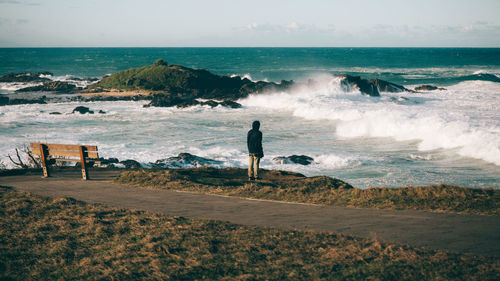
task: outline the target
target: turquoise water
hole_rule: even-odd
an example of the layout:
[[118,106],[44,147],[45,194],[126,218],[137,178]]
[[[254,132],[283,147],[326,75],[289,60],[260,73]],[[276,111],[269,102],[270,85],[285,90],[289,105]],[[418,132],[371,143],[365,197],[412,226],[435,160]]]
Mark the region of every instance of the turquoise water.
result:
[[[0,150],[6,153],[0,157],[0,164],[10,165],[5,155],[14,153],[14,147],[33,141],[97,144],[103,157],[137,160],[147,166],[154,161],[186,152],[222,161],[222,167],[232,166],[247,167],[245,137],[252,121],[258,119],[262,123],[265,157],[262,162],[263,168],[293,170],[309,175],[327,175],[337,177],[359,187],[419,185],[443,183],[500,188],[500,83],[489,81],[497,79],[500,72],[500,49],[396,48],[38,48],[33,49],[0,49],[0,76],[10,72],[51,71],[55,80],[71,81],[70,77],[98,77],[126,69],[150,64],[158,58],[164,58],[170,63],[205,69],[221,75],[239,75],[254,80],[279,81],[283,79],[299,81],[316,80],[315,86],[301,86],[282,92],[261,93],[238,101],[244,106],[240,109],[196,107],[186,109],[166,108],[142,108],[143,102],[81,102],[6,106],[0,107]],[[353,74],[372,79],[379,78],[412,88],[420,84],[435,84],[447,90],[416,93],[382,93],[380,98],[366,97],[357,91],[343,92],[337,74]],[[273,157],[302,154],[315,158],[314,164],[307,166],[273,163]],[[102,110],[107,114],[85,115],[71,114],[72,109],[80,104],[95,111]],[[14,90],[27,85],[0,83],[0,94],[17,95]],[[49,115],[56,110],[62,115]]]
[[59,76],[68,74],[82,77],[98,77],[126,69],[150,64],[158,58],[164,58],[170,63],[205,69],[222,75],[241,74],[250,74],[253,79],[260,80],[267,79],[272,81],[289,80],[302,80],[309,75],[317,73],[344,74],[356,74],[371,78],[379,78],[402,84],[436,83],[442,85],[459,82],[457,77],[474,74],[479,71],[495,74],[500,74],[500,48],[324,48],[17,48],[13,49],[5,48],[0,50],[0,76],[12,72],[37,71],[49,71]]

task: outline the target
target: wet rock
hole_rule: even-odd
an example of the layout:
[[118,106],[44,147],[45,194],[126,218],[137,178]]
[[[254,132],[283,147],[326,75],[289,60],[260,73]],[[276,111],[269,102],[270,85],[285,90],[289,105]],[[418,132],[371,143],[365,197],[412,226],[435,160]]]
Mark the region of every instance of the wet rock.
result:
[[44,75],[53,75],[52,73],[48,72],[25,72],[23,73],[11,73],[0,77],[0,82],[41,82],[50,81],[50,79],[42,77],[39,76]]
[[377,86],[373,84],[368,80],[367,79],[363,79],[359,76],[343,75],[343,79],[341,81],[341,85],[344,91],[350,91],[353,87],[357,87],[360,91],[362,93],[371,96],[376,97],[380,96],[380,94]]
[[99,110],[98,113],[101,114],[106,114],[106,112],[102,110]]
[[63,113],[57,112],[51,112],[48,114],[53,115],[60,115]]
[[24,92],[41,91],[62,92],[67,93],[72,92],[78,88],[74,85],[67,82],[57,81],[52,81],[50,82],[46,82],[42,85],[30,87],[22,88],[16,91],[17,92]]
[[314,159],[308,156],[304,155],[293,155],[289,156],[281,156],[273,158],[272,161],[275,164],[293,164],[308,165],[312,163],[313,163]]
[[0,97],[0,106],[7,105],[9,104],[9,97],[1,96]]
[[395,93],[400,92],[411,91],[410,90],[401,85],[400,85],[390,82],[378,79],[373,79],[369,81],[371,82],[370,83],[374,85],[378,88],[379,92],[388,92]]
[[142,165],[138,162],[134,160],[128,159],[129,160],[120,161],[119,163],[125,166],[125,168],[130,169],[135,169],[142,168]]
[[242,106],[242,105],[236,102],[229,100],[224,100],[224,101],[220,103],[220,105],[231,108],[241,108]]
[[447,90],[444,88],[440,88],[433,85],[423,85],[415,87],[415,91],[425,91],[442,90]]
[[73,113],[77,112],[81,114],[87,114],[85,113],[94,114],[94,111],[92,111],[87,107],[83,106],[79,106],[75,108],[72,112]]
[[193,155],[189,153],[181,153],[175,157],[170,157],[166,159],[162,159],[158,160],[151,165],[157,167],[170,168],[179,168],[194,167],[198,167],[214,165],[220,165],[224,163],[221,161],[206,158]]

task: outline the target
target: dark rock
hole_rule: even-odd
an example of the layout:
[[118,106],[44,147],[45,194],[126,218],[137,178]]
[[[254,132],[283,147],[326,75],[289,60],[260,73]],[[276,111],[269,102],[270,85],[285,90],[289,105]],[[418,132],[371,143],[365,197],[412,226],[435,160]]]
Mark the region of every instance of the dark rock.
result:
[[60,115],[63,113],[57,112],[51,112],[48,114],[53,115]]
[[386,81],[378,79],[374,79],[370,80],[370,83],[374,85],[378,88],[379,92],[389,92],[394,93],[401,92],[410,91],[410,90],[400,85]]
[[200,102],[195,99],[185,98],[180,97],[176,95],[165,93],[167,94],[154,94],[149,104],[144,105],[144,107],[149,107],[153,106],[158,107],[170,107],[175,106],[179,108],[184,108],[197,105],[207,105],[211,107],[216,107],[220,105],[232,108],[240,108],[241,104],[228,100],[226,100],[220,103],[213,100],[203,101],[205,102]]
[[135,169],[142,168],[142,165],[138,162],[134,160],[128,159],[129,160],[120,161],[119,163],[124,165],[126,169]]
[[79,106],[75,108],[72,112],[73,113],[77,112],[81,114],[87,114],[85,113],[93,114],[94,112],[95,111],[91,111],[88,107],[83,106]]
[[50,79],[41,77],[39,76],[44,75],[53,75],[52,73],[48,72],[25,72],[23,73],[11,73],[0,77],[0,82],[41,82],[50,81]]
[[219,104],[218,102],[211,100],[207,100],[209,101],[201,102],[200,105],[207,105],[213,108],[213,107],[217,107]]
[[42,85],[30,87],[22,88],[16,91],[17,92],[23,92],[40,91],[44,91],[63,92],[68,93],[74,91],[77,87],[74,85],[67,82],[57,81],[53,81],[51,82],[46,82]]
[[0,106],[7,105],[9,104],[9,97],[1,96],[0,97]]
[[314,159],[308,156],[304,155],[293,155],[289,156],[281,156],[273,158],[272,161],[275,164],[295,164],[308,165],[312,163],[313,163]]
[[415,87],[415,91],[425,91],[442,90],[447,90],[444,88],[439,88],[435,86],[431,85],[423,85]]
[[365,79],[363,79],[359,76],[343,75],[343,78],[341,82],[341,85],[345,92],[346,91],[350,91],[353,86],[357,87],[360,91],[361,93],[366,94],[370,96],[380,96],[380,94],[376,85],[372,84],[369,80]]
[[98,113],[101,114],[106,114],[106,112],[102,110],[99,110]]
[[215,160],[197,156],[189,153],[181,153],[175,157],[170,157],[166,159],[162,159],[158,160],[154,163],[152,165],[156,167],[173,168],[199,167],[203,166],[216,165],[220,165],[224,162]]
[[220,105],[231,108],[241,108],[242,106],[242,105],[236,102],[229,100],[224,100],[224,101],[220,103]]
[[[8,105],[12,105],[27,104],[44,104],[48,103],[44,100],[46,99],[44,95],[43,97],[42,97],[38,99],[22,99],[24,98],[16,99],[11,99],[9,100]],[[5,105],[7,105],[6,103]]]

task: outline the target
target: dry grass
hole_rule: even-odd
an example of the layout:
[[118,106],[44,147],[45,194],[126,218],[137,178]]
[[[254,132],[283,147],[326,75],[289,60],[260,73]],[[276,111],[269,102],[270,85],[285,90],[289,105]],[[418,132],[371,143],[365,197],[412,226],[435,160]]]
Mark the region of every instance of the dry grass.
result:
[[340,180],[323,176],[317,177],[306,177],[300,174],[282,171],[262,171],[262,180],[253,182],[247,180],[246,170],[235,168],[218,169],[214,168],[198,168],[192,169],[157,170],[141,170],[124,172],[115,180],[120,183],[136,185],[148,188],[180,190],[251,198],[264,199],[353,207],[391,209],[410,209],[443,212],[466,213],[489,215],[500,215],[500,191],[492,188],[482,189],[468,188],[443,184],[419,187],[410,186],[399,188],[380,188],[358,189]]
[[500,259],[415,248],[402,245],[380,243],[376,240],[360,239],[336,234],[277,230],[273,229],[241,226],[228,223],[203,220],[193,220],[180,217],[167,217],[149,212],[133,211],[83,203],[69,198],[48,199],[14,191],[0,187],[0,280],[68,280],[79,279],[132,280],[321,280],[499,280]]

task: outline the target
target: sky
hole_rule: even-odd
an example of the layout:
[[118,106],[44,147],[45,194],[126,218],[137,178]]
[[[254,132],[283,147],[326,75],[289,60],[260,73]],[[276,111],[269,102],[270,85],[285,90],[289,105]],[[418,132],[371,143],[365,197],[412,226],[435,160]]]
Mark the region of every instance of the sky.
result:
[[284,1],[262,0],[227,0],[143,0],[139,1],[123,0],[0,0],[0,47],[500,47],[500,0],[329,0],[288,0]]

